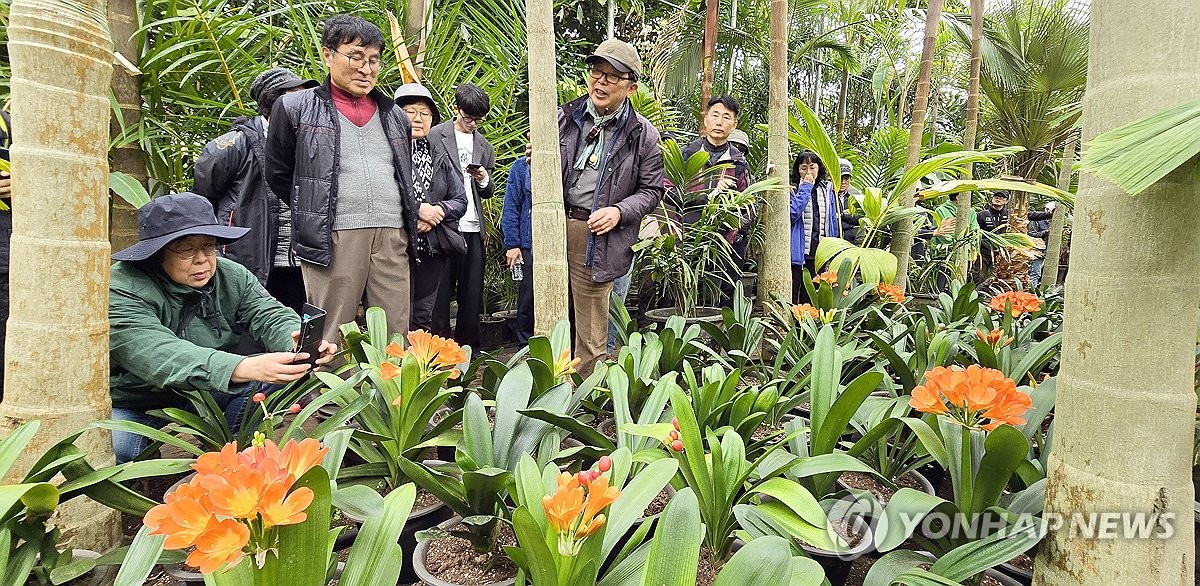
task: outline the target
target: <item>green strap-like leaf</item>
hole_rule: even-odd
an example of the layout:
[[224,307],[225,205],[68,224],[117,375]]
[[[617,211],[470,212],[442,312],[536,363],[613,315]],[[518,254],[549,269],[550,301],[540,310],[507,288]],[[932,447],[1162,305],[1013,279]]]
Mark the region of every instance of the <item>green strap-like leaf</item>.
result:
[[347,586],[388,586],[396,584],[401,571],[404,553],[399,545],[398,540],[414,504],[416,492],[414,484],[406,484],[390,492],[384,499],[381,514],[370,517],[364,522],[351,550],[339,584]]
[[792,571],[789,546],[786,540],[779,537],[769,536],[751,541],[734,554],[722,568],[712,586],[781,585],[787,584],[791,581]]
[[695,586],[703,530],[697,498],[690,488],[685,488],[677,493],[668,505],[660,518],[658,529],[651,543],[651,548],[641,586]]

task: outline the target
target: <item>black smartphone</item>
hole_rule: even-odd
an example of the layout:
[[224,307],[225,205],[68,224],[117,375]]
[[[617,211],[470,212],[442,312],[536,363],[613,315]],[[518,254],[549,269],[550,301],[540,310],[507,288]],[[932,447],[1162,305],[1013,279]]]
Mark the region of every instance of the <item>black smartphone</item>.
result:
[[477,171],[481,169],[482,169],[482,165],[478,163],[471,163],[467,165],[467,169],[471,171]]
[[301,331],[299,343],[296,349],[296,353],[308,353],[308,358],[303,361],[315,367],[315,362],[320,356],[319,352],[326,316],[326,312],[322,309],[307,303],[302,307],[301,324]]

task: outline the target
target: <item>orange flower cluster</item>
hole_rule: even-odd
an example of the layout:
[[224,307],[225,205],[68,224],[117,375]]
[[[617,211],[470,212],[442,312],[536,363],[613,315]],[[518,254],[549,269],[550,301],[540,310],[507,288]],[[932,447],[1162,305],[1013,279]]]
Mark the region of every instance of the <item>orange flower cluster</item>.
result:
[[555,494],[543,496],[543,506],[550,525],[558,534],[558,554],[565,556],[574,556],[578,554],[584,540],[604,525],[606,518],[601,512],[618,498],[622,492],[616,487],[610,486],[608,478],[599,472],[584,471],[574,475],[564,472],[559,475]]
[[1019,425],[1026,423],[1022,415],[1031,407],[1031,399],[1027,394],[1017,390],[1014,382],[998,370],[971,365],[964,369],[957,367],[937,367],[926,373],[926,382],[913,389],[909,405],[919,411],[948,417],[960,425],[990,431],[1002,424]]
[[[450,370],[451,374],[450,378],[458,378],[461,374],[457,366],[469,360],[466,351],[453,340],[432,335],[424,330],[417,330],[408,333],[409,348],[405,350],[396,342],[391,343],[384,349],[387,355],[401,360],[407,355],[413,356],[419,365],[422,379]],[[400,375],[401,367],[391,362],[385,362],[381,367],[381,374],[384,380],[390,380]]]
[[838,285],[837,278],[838,280],[838,275],[836,271],[826,271],[816,276],[812,279],[815,286],[819,287],[823,282],[828,283],[831,288],[836,288]]
[[234,443],[227,444],[221,451],[203,454],[192,467],[197,473],[190,482],[165,497],[165,503],[154,507],[145,515],[144,522],[151,530],[150,534],[165,535],[164,549],[196,548],[187,556],[187,563],[205,574],[212,574],[227,564],[236,564],[247,553],[259,556],[276,547],[273,527],[301,523],[306,519],[305,511],[315,497],[310,489],[302,487],[288,493],[295,481],[320,462],[329,448],[321,448],[318,441],[310,438],[298,443],[292,439],[280,450],[275,443],[257,433],[254,445],[239,453]]
[[882,283],[877,284],[876,291],[881,298],[885,298],[892,302],[899,303],[905,303],[906,297],[902,289],[898,286]]
[[993,310],[999,312],[1005,312],[1006,304],[1011,306],[1011,315],[1015,318],[1024,313],[1033,313],[1038,311],[1042,305],[1042,301],[1034,294],[1022,291],[1011,291],[997,295],[990,300],[989,307]]
[[821,313],[819,309],[810,304],[800,304],[792,306],[791,311],[794,316],[798,321],[802,321],[805,316],[807,316],[815,321],[821,319]]

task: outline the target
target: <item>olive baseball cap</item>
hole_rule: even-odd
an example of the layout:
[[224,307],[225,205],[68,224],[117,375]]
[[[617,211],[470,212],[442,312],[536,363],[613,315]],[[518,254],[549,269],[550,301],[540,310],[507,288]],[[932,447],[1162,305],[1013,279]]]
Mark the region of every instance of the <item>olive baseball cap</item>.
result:
[[632,74],[635,82],[641,76],[642,70],[642,61],[636,49],[630,44],[616,38],[612,38],[602,42],[584,62],[590,65],[598,60],[605,60],[619,72]]

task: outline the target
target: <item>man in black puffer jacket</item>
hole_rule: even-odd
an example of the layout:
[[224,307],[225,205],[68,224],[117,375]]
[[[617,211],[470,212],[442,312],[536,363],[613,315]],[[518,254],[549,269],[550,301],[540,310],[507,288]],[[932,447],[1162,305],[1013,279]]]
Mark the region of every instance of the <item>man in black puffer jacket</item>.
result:
[[235,120],[230,131],[209,142],[195,163],[193,192],[206,197],[213,204],[218,220],[226,225],[247,227],[252,230],[246,237],[221,247],[221,255],[235,261],[249,269],[272,296],[299,313],[305,300],[305,292],[299,266],[290,254],[291,234],[290,210],[268,187],[265,177],[265,132],[274,103],[284,94],[318,86],[320,82],[301,78],[285,68],[272,68],[261,73],[251,85],[250,96],[256,103],[259,116],[250,118],[240,117]]
[[392,99],[375,88],[384,40],[378,27],[359,17],[341,14],[330,17],[323,27],[321,52],[330,75],[320,87],[283,96],[273,108],[267,139],[267,181],[274,193],[287,195],[292,211],[293,251],[300,261],[309,302],[326,310],[325,339],[337,339],[339,325],[354,320],[360,301],[385,309],[389,332],[406,334],[410,318],[410,258],[419,263],[413,248],[417,232],[418,210],[412,191],[411,124]]

